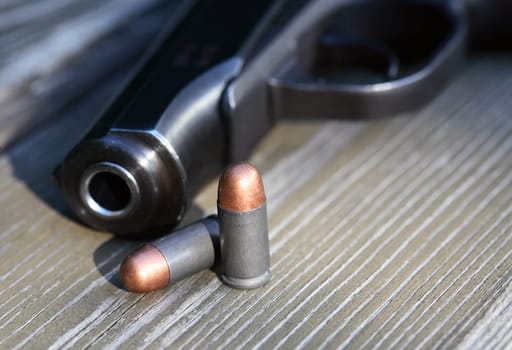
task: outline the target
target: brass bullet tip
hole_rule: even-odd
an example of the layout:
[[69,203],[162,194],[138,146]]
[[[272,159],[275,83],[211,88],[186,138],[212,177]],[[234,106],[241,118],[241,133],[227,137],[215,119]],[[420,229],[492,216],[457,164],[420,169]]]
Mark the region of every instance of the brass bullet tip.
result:
[[266,200],[264,188],[262,180],[258,170],[249,164],[245,163],[237,163],[227,167],[221,176],[219,181],[218,194],[218,205],[223,208],[234,211],[248,211],[259,207],[264,204]]
[[151,244],[145,244],[126,257],[120,268],[120,274],[122,282],[126,289],[132,292],[139,293],[150,292],[164,288],[170,284],[170,271],[165,258],[159,250]]

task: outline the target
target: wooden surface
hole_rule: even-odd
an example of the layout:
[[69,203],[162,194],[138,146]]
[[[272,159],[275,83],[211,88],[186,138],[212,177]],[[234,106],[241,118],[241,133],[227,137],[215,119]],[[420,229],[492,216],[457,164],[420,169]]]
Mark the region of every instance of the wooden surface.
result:
[[0,149],[10,144],[21,135],[55,114],[64,107],[81,97],[110,76],[134,64],[136,60],[162,27],[180,13],[179,1],[147,0],[0,0],[0,107]]
[[[473,58],[456,79],[434,102],[420,111],[390,119],[355,122],[319,122],[279,125],[263,142],[251,160],[263,173],[268,199],[272,270],[272,280],[267,286],[251,292],[226,288],[212,271],[205,271],[164,290],[147,294],[130,294],[119,287],[118,264],[139,242],[121,241],[106,233],[95,232],[72,220],[49,174],[117,85],[116,78],[65,112],[56,121],[32,134],[0,158],[0,255],[0,349],[43,348],[187,348],[355,348],[510,348],[512,308],[512,228],[512,60],[506,56]],[[213,183],[200,195],[187,221],[215,211],[215,187]]]
[[[490,349],[511,348],[512,338],[512,61],[510,55],[474,57],[448,89],[423,110],[389,119],[354,122],[316,122],[279,125],[262,143],[250,161],[262,171],[268,199],[272,270],[272,281],[265,287],[252,291],[237,291],[224,286],[213,272],[205,271],[160,292],[137,295],[122,290],[117,271],[124,256],[142,242],[122,241],[107,233],[94,232],[74,220],[51,177],[51,172],[126,78],[129,67],[162,25],[177,13],[176,2],[152,0],[7,0],[0,3],[0,148],[35,125],[37,129],[0,156],[0,349],[131,348],[135,349],[186,348],[435,348]],[[216,182],[202,192],[187,215],[186,223],[215,211]]]

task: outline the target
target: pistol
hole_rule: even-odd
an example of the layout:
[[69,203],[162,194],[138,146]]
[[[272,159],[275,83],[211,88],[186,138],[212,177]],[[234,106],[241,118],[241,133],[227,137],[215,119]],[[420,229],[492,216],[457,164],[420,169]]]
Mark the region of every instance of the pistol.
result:
[[258,142],[279,119],[332,118],[371,118],[391,115],[419,107],[440,91],[463,60],[468,26],[465,5],[458,1],[260,0],[193,0],[177,26],[165,32],[135,75],[99,116],[84,138],[72,149],[55,172],[66,201],[79,218],[92,227],[125,236],[142,237],[163,232],[178,224],[195,195],[229,163],[246,159]]

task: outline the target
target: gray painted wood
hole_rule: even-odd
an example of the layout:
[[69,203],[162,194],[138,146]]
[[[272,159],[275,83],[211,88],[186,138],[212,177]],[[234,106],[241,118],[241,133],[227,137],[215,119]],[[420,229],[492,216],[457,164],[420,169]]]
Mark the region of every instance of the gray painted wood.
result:
[[31,1],[17,0],[0,3],[0,106],[0,150],[8,145],[19,136],[38,125],[103,82],[108,76],[135,64],[153,38],[172,18],[178,5],[177,1],[147,0],[46,0]]
[[[107,233],[96,232],[74,221],[51,178],[51,171],[118,87],[126,73],[110,74],[103,83],[47,124],[0,156],[0,257],[0,349],[41,348],[187,348],[455,348],[506,348],[510,343],[511,323],[512,235],[512,62],[508,56],[474,58],[455,81],[432,103],[418,112],[381,120],[353,122],[316,122],[279,125],[259,147],[250,161],[262,171],[268,199],[272,273],[270,284],[254,291],[238,291],[224,286],[213,272],[205,271],[165,290],[146,294],[131,294],[119,287],[118,264],[139,242],[121,241]],[[200,194],[186,221],[214,212],[216,186],[214,182]]]

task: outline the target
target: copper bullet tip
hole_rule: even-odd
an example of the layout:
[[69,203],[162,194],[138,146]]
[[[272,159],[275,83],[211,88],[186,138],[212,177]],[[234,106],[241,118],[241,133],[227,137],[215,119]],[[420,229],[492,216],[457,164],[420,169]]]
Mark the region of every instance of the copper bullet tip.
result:
[[218,205],[223,208],[234,211],[248,211],[259,207],[264,204],[266,200],[264,188],[262,180],[258,170],[249,164],[245,163],[237,163],[227,167],[221,176],[219,181],[218,194]]
[[141,293],[158,290],[164,288],[170,284],[170,271],[165,258],[159,250],[151,244],[145,244],[126,257],[120,268],[120,274],[122,282],[126,289],[132,292]]

